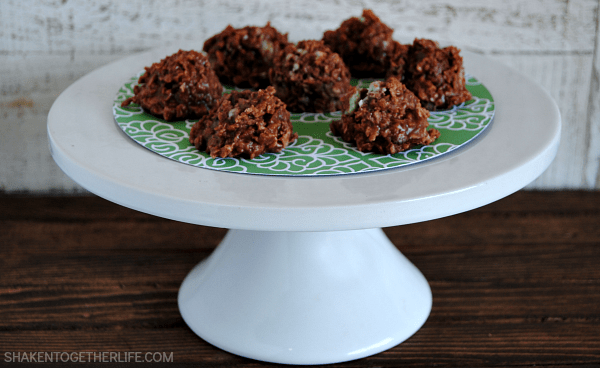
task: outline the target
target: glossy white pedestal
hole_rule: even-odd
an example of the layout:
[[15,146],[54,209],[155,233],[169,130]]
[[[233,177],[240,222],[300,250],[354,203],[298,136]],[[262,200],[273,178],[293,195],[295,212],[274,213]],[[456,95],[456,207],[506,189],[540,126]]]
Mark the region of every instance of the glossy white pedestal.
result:
[[297,364],[331,363],[361,358],[383,351],[404,341],[420,328],[430,314],[432,298],[430,288],[422,274],[389,241],[380,229],[331,232],[262,232],[239,230],[231,230],[216,251],[189,274],[179,291],[179,305],[183,318],[193,331],[210,343],[230,352],[246,357],[273,362]]
[[560,117],[556,104],[539,86],[506,66],[475,54],[464,52],[465,68],[490,89],[496,104],[495,120],[483,136],[466,146],[436,159],[412,166],[372,173],[310,178],[272,177],[231,173],[196,168],[172,161],[150,152],[127,137],[114,122],[111,106],[121,84],[144,67],[177,50],[169,49],[139,54],[105,66],[80,79],[61,94],[48,115],[48,137],[53,158],[65,173],[90,191],[113,202],[147,213],[184,222],[233,229],[210,257],[195,268],[183,282],[179,295],[179,305],[184,321],[203,339],[227,351],[255,359],[280,363],[305,364],[333,363],[360,358],[388,349],[410,337],[424,323],[431,310],[431,292],[423,276],[385,237],[379,228],[430,220],[474,209],[509,195],[531,182],[547,168],[555,156],[560,137]]

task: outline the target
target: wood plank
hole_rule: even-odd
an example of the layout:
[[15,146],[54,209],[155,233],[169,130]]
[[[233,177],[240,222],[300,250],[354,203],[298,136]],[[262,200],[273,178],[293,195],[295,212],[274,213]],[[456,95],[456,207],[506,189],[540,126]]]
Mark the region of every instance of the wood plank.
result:
[[35,192],[68,192],[74,194],[87,192],[63,173],[53,160],[48,149],[46,118],[53,103],[60,93],[82,76],[97,68],[121,57],[121,55],[92,55],[83,52],[71,55],[53,54],[37,51],[30,51],[25,54],[7,55],[0,54],[0,115],[2,119],[2,134],[0,134],[0,154],[3,158],[0,168],[0,191],[16,192],[25,190]]
[[[600,246],[600,192],[541,192],[521,191],[502,200],[469,212],[433,221],[384,229],[389,238],[424,274],[431,285],[434,299],[432,313],[423,327],[405,343],[375,356],[339,365],[349,367],[374,366],[430,366],[435,364],[458,366],[597,366],[600,362]],[[97,197],[28,197],[0,196],[0,342],[3,352],[104,351],[172,352],[175,363],[197,363],[216,366],[273,366],[232,355],[213,347],[192,333],[181,318],[177,306],[177,292],[182,279],[196,263],[208,256],[224,235],[225,230],[179,223],[130,210]]]
[[592,148],[585,138],[589,127],[592,122],[588,120],[588,108],[590,88],[590,76],[592,72],[593,54],[577,55],[522,55],[500,54],[493,57],[510,66],[539,84],[549,93],[558,105],[561,115],[562,123],[561,140],[557,155],[548,169],[537,179],[526,188],[531,189],[568,188],[580,188],[593,189],[596,184],[587,180],[584,174],[586,170],[586,158]]
[[[119,284],[99,273],[93,282],[62,284],[60,279],[53,279],[54,285],[9,285],[0,287],[0,331],[49,330],[57,329],[68,330],[92,330],[104,328],[161,328],[165,326],[183,326],[176,301],[178,288],[185,272],[178,272],[163,282],[156,276],[154,285],[144,280],[136,280],[133,275],[123,277]],[[588,280],[557,280],[503,279],[496,274],[489,282],[484,275],[477,281],[461,272],[467,266],[457,267],[457,276],[443,280],[436,274],[424,269],[424,273],[429,279],[434,297],[434,309],[428,321],[434,324],[484,324],[488,323],[531,324],[551,322],[600,324],[600,308],[599,283]],[[166,273],[166,270],[156,269],[155,273]]]
[[450,3],[440,0],[426,1],[410,0],[399,2],[393,0],[373,1],[362,3],[347,0],[335,1],[308,0],[300,3],[271,2],[263,0],[240,1],[228,0],[217,2],[197,2],[170,0],[148,3],[142,0],[124,2],[105,0],[93,4],[70,2],[48,2],[32,7],[14,3],[2,4],[1,18],[6,30],[2,36],[1,48],[12,55],[41,51],[51,54],[67,54],[85,51],[94,54],[111,54],[128,53],[181,41],[201,42],[231,24],[235,27],[250,25],[263,25],[268,21],[288,34],[293,41],[310,38],[320,38],[325,30],[337,28],[342,21],[352,16],[359,16],[364,8],[370,8],[397,32],[396,37],[447,39],[484,50],[541,51],[593,51],[595,39],[597,0],[581,0],[574,2],[555,0],[507,0],[503,2],[459,0]]
[[[487,324],[485,329],[475,325],[435,325],[427,322],[423,328],[401,345],[371,357],[334,365],[341,367],[374,367],[378,366],[395,367],[399,366],[416,367],[438,365],[490,367],[497,366],[547,366],[551,367],[572,366],[596,366],[600,361],[600,343],[595,336],[598,324],[567,324],[550,322],[542,324]],[[172,352],[175,363],[193,363],[211,366],[234,367],[259,367],[276,365],[259,362],[229,354],[208,344],[188,330],[176,328],[165,328],[160,331],[140,331],[136,329],[80,331],[23,331],[12,334],[13,340],[2,342],[5,351],[76,351],[109,351]],[[39,341],[47,341],[42,346]]]
[[73,81],[100,66],[139,51],[162,46],[200,48],[204,40],[231,24],[235,26],[262,25],[271,20],[273,25],[288,33],[291,41],[309,38],[320,38],[324,30],[337,28],[343,19],[360,14],[364,6],[371,9],[396,30],[395,37],[404,41],[424,37],[452,43],[499,58],[542,83],[560,104],[566,128],[559,154],[550,169],[528,189],[586,188],[600,189],[600,131],[598,65],[598,31],[598,0],[563,1],[559,0],[509,0],[500,2],[460,0],[451,2],[408,0],[400,2],[389,0],[367,2],[310,0],[296,3],[272,2],[263,0],[206,2],[167,0],[159,2],[102,0],[91,4],[71,1],[38,3],[34,6],[26,6],[18,2],[0,2],[0,22],[3,26],[0,35],[0,115],[3,121],[0,145],[0,192],[81,193],[86,191],[62,173],[54,163],[47,149],[45,122],[51,103]]
[[589,147],[585,165],[585,177],[586,183],[589,183],[588,187],[600,188],[600,4],[596,16],[596,38],[591,76],[589,99],[588,104],[587,119],[588,123],[585,135],[585,144]]

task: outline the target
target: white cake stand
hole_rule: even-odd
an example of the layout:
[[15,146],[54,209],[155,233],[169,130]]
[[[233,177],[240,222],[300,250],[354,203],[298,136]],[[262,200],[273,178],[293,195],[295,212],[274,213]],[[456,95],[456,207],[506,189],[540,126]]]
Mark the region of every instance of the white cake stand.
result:
[[181,314],[191,329],[209,343],[235,354],[264,361],[294,364],[323,364],[357,359],[389,349],[407,339],[421,327],[430,313],[432,301],[430,288],[422,274],[391,244],[380,228],[430,220],[474,209],[509,195],[532,181],[546,169],[555,156],[560,138],[560,116],[556,105],[545,91],[530,80],[501,64],[473,53],[463,52],[466,69],[483,82],[493,95],[496,105],[495,121],[485,134],[467,146],[439,158],[412,166],[373,173],[311,178],[261,176],[221,172],[189,166],[164,158],[145,149],[126,136],[114,122],[111,108],[116,92],[125,81],[144,67],[169,55],[173,50],[159,50],[133,56],[101,68],[80,79],[61,94],[48,115],[48,136],[53,157],[64,172],[91,192],[126,207],[170,219],[191,223],[232,229],[212,255],[192,270],[182,284],[178,298]]

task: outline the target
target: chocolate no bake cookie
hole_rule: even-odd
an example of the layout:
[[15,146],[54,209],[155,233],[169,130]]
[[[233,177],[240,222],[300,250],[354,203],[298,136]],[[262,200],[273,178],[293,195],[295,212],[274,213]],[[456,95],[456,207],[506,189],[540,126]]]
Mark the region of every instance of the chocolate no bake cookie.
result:
[[286,103],[290,111],[299,112],[313,112],[318,113],[345,110],[349,107],[349,100],[356,90],[350,83],[350,72],[339,55],[328,48],[322,41],[312,40],[304,40],[296,44],[289,44],[275,56],[273,67],[270,71],[270,80],[277,92],[277,96]]
[[147,71],[139,78],[138,83],[134,88],[134,96],[129,98],[122,102],[121,106],[125,107],[132,103],[137,103],[145,110],[168,121],[199,117],[207,113],[215,102],[222,95],[222,86],[211,67],[207,57],[195,51],[180,51],[144,69]]
[[404,77],[404,82],[411,91],[416,94],[424,107],[431,111],[450,108],[473,98],[466,88],[462,57],[458,54],[460,50],[453,46],[439,48],[437,42],[425,39],[415,39],[409,50]]
[[354,77],[385,77],[391,74],[402,75],[408,49],[408,45],[404,45],[392,39],[393,29],[384,24],[370,9],[364,9],[361,18],[353,17],[344,21],[337,30],[324,32],[323,42],[334,51],[340,55]]
[[269,69],[271,68],[274,55],[288,44],[287,34],[281,34],[268,23],[265,27],[257,27],[249,26],[238,29],[229,26],[220,33],[210,38],[204,43],[203,50],[209,55],[209,59],[213,68],[223,83],[230,84],[241,87],[264,88],[269,84]]
[[333,134],[341,137],[344,141],[355,144],[359,151],[386,154],[394,154],[411,148],[417,145],[428,145],[440,136],[440,131],[433,129],[427,131],[429,112],[421,106],[418,98],[411,92],[396,77],[390,77],[385,82],[379,81],[373,82],[368,89],[361,89],[360,98],[354,111],[344,114],[341,119],[331,123],[330,128]]
[[211,157],[244,157],[252,159],[265,152],[279,152],[296,139],[298,134],[293,132],[293,127],[285,104],[275,96],[275,90],[272,86],[264,90],[254,91],[235,91],[222,97],[209,114],[200,119],[192,128],[190,134],[190,141],[197,149],[209,153]]

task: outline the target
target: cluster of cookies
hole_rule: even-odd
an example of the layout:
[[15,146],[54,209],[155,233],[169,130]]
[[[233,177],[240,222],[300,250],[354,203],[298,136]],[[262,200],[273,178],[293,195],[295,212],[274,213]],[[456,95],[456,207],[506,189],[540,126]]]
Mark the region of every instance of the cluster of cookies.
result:
[[[325,112],[344,111],[342,119],[331,124],[332,133],[353,144],[361,151],[393,154],[415,146],[430,144],[440,135],[436,129],[427,130],[429,110],[446,109],[469,100],[471,96],[465,87],[465,79],[459,50],[454,47],[439,48],[434,41],[418,39],[411,45],[404,45],[392,39],[393,30],[380,21],[370,10],[364,10],[362,16],[345,20],[337,30],[325,32],[322,40],[305,40],[294,44],[269,24],[264,27],[228,28],[204,42],[203,52],[180,51],[150,66],[134,88],[134,96],[123,102],[122,107],[135,102],[149,112],[168,121],[199,118],[190,133],[190,142],[213,157],[247,157],[251,159],[265,152],[279,152],[296,139],[289,112]],[[372,83],[370,88],[358,91],[350,84],[351,76],[359,77],[383,78],[387,80]],[[236,91],[223,95],[221,82],[243,88],[252,88],[256,91]]]

